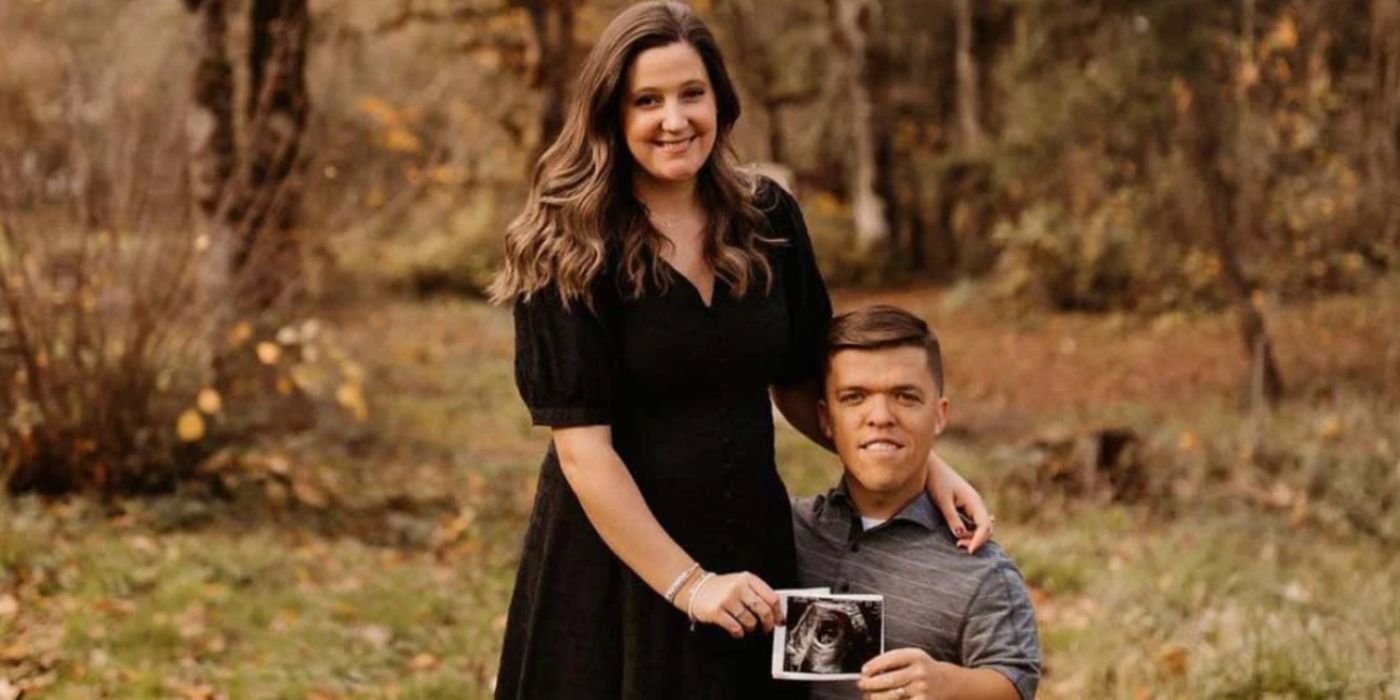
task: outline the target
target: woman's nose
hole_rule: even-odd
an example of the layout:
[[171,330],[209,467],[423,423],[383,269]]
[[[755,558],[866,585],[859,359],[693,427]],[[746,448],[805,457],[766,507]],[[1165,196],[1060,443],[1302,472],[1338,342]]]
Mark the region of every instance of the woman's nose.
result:
[[665,112],[662,124],[662,128],[667,131],[677,132],[682,131],[686,128],[688,121],[683,112],[682,106],[678,102],[672,101],[665,106]]

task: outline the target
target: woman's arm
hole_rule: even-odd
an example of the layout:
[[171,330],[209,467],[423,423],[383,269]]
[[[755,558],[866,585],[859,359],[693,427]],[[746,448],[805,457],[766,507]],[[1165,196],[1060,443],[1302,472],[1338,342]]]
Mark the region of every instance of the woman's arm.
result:
[[[625,465],[613,447],[609,425],[553,429],[552,433],[562,472],[599,535],[620,560],[658,593],[664,594],[679,574],[689,569],[694,561],[659,524]],[[736,638],[760,625],[768,632],[782,619],[778,597],[764,581],[747,572],[714,576],[694,597],[693,612],[696,620],[721,626]],[[672,603],[682,611],[690,607],[691,593],[700,577],[693,574]]]
[[[928,462],[927,489],[958,540],[958,545],[973,553],[990,539],[995,522],[979,493],[959,474],[931,450]],[[773,402],[787,421],[802,434],[828,450],[835,452],[833,441],[822,432],[818,416],[820,393],[820,385],[816,380],[789,385],[775,385],[770,389]],[[974,522],[975,530],[968,531],[958,510],[966,512]]]

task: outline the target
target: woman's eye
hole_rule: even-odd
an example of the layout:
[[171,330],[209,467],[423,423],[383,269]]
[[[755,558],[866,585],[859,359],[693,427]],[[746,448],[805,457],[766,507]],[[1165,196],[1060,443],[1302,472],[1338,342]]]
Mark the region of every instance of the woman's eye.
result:
[[636,98],[634,105],[639,107],[653,105],[656,101],[655,96],[650,95],[647,95]]
[[688,99],[697,99],[702,97],[706,94],[704,89],[697,88],[685,92],[685,93],[682,95]]

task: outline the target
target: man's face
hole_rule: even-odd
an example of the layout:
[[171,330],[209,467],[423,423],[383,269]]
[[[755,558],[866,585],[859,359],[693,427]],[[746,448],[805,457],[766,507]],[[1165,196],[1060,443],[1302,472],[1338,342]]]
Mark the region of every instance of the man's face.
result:
[[947,419],[948,401],[940,396],[928,364],[927,351],[921,347],[895,347],[875,350],[850,349],[838,351],[831,359],[820,414],[823,430],[833,441],[850,477],[849,487],[884,496],[913,496],[925,486],[927,458]]

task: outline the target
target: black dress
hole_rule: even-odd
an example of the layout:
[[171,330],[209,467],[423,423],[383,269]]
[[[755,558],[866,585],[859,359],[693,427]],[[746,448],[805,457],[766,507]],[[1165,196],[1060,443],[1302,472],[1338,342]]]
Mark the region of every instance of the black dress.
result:
[[[771,291],[757,283],[740,299],[718,280],[710,308],[686,279],[673,271],[669,288],[626,301],[611,274],[599,276],[594,312],[577,303],[567,309],[551,289],[516,307],[516,380],[535,424],[549,426],[612,425],[614,445],[661,526],[706,569],[722,573],[750,570],[776,589],[797,584],[789,498],[775,468],[773,422],[768,386],[818,378],[831,308],[796,201],[767,180],[758,193],[772,232],[785,243],[767,248],[774,275]],[[769,671],[770,637],[757,633],[736,642],[716,626],[703,625],[691,633],[686,618],[614,557],[593,528],[563,476],[552,444],[544,460],[510,609],[495,697],[499,700],[684,700],[804,698],[807,690],[799,683],[772,680]]]

